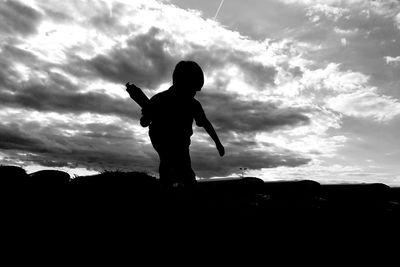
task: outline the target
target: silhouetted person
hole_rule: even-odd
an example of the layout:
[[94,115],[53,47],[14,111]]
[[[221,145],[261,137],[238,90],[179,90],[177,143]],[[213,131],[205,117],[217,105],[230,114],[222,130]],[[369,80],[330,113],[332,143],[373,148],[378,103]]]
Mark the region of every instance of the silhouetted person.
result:
[[[162,185],[169,186],[182,184],[187,185],[195,183],[195,174],[192,169],[189,148],[191,141],[190,139],[193,133],[192,126],[194,120],[197,126],[203,127],[214,141],[220,156],[224,155],[225,151],[212,125],[206,116],[200,102],[194,98],[197,92],[201,91],[204,83],[204,77],[203,72],[199,65],[192,61],[181,61],[176,66],[172,75],[173,81],[173,85],[167,90],[154,95],[146,105],[142,109],[142,117],[140,122],[143,127],[149,126],[149,135],[153,146],[159,155],[160,161],[159,172]],[[135,86],[128,83],[127,90],[131,97]]]

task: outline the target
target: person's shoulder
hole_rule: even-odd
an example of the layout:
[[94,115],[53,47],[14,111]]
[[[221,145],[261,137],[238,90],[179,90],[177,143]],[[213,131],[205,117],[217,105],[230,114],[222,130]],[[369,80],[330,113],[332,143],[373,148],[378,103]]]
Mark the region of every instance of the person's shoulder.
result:
[[163,98],[168,97],[169,93],[168,91],[170,90],[165,90],[163,91],[162,91],[158,93],[157,93],[149,99],[152,101],[157,101],[163,99]]

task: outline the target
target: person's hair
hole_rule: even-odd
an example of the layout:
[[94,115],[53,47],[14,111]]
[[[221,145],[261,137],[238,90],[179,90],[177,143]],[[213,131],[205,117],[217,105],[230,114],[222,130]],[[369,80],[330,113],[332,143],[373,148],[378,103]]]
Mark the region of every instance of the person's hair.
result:
[[204,76],[203,72],[201,68],[196,62],[192,61],[180,61],[175,67],[174,71],[172,76],[174,85],[181,85],[188,86],[196,88],[196,90],[200,90],[204,84]]

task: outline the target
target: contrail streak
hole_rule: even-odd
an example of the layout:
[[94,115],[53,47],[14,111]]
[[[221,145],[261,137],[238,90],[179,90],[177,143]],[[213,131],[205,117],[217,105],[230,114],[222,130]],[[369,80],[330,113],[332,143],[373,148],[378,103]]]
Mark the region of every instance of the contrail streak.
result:
[[214,17],[214,21],[216,19],[221,8],[224,2],[224,0],[221,0],[220,4],[218,8]]

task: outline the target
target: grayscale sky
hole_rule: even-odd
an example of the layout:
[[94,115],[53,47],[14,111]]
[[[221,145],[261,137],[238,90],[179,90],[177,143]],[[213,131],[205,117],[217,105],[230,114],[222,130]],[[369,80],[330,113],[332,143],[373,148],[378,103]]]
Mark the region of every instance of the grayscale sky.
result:
[[390,185],[400,185],[400,89],[400,0],[225,0],[222,5],[220,0],[181,0],[159,1],[149,0],[0,1],[0,164],[22,166],[30,172],[41,169],[60,169],[79,176],[105,170],[134,170],[157,172],[158,158],[149,141],[146,129],[139,126],[140,110],[125,91],[124,84],[129,81],[139,85],[150,96],[169,87],[174,66],[181,60],[195,60],[205,72],[205,87],[196,97],[202,104],[226,148],[226,157],[220,158],[211,140],[202,129],[195,129],[191,147],[193,167],[200,178],[236,176],[241,172],[239,168],[247,168],[246,175],[259,177],[267,181],[276,180],[311,179],[324,183],[345,182],[381,182]]

